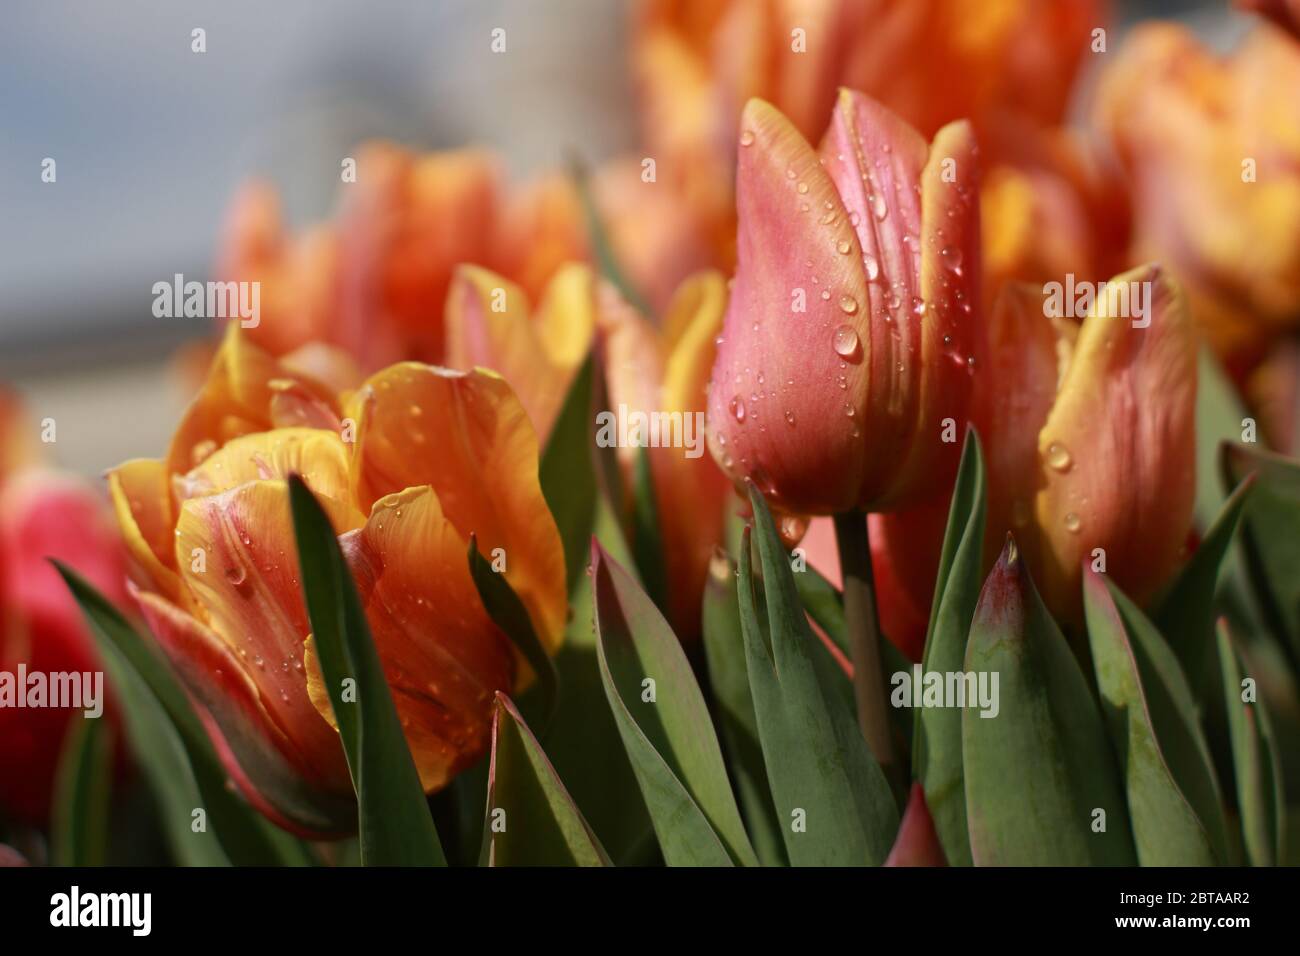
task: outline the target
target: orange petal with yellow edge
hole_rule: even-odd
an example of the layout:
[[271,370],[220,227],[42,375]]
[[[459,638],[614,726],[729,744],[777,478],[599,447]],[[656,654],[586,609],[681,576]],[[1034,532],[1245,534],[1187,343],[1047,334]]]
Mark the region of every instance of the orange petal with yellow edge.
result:
[[538,440],[526,413],[505,379],[486,370],[458,372],[415,363],[401,363],[372,376],[350,400],[349,415],[358,423],[352,469],[355,501],[364,510],[385,496],[423,485],[432,486],[444,513],[464,540],[476,533],[481,552],[488,555],[500,547],[506,556],[506,578],[523,602],[545,647],[554,652],[562,641],[567,605],[563,548],[558,530],[541,491],[538,475]]
[[[215,495],[184,501],[177,526],[176,553],[183,580],[198,607],[197,616],[238,660],[253,683],[271,722],[304,753],[316,754],[337,746],[337,733],[322,719],[308,697],[304,669],[304,644],[310,629],[300,587],[296,543],[290,515],[287,488],[285,481],[256,481]],[[342,510],[327,498],[319,499],[337,528]]]
[[[379,656],[425,791],[438,790],[460,770],[476,761],[486,749],[491,723],[491,700],[495,691],[513,689],[516,663],[511,643],[486,614],[467,566],[467,542],[444,514],[436,494],[426,485],[385,497],[376,503],[365,527],[342,538],[345,557],[353,573]],[[331,703],[311,644],[308,662],[311,697],[321,715],[333,721]]]
[[1080,562],[1094,560],[1094,548],[1104,548],[1106,571],[1136,602],[1147,600],[1177,564],[1190,526],[1195,489],[1195,405],[1197,370],[1195,339],[1180,291],[1157,266],[1145,266],[1113,278],[1110,283],[1148,283],[1147,327],[1134,327],[1142,322],[1094,307],[1083,323],[1051,413],[1038,438],[1039,471],[1045,482],[1037,497],[1035,513],[1045,543],[1043,596],[1056,612],[1077,614],[1080,603]]
[[154,459],[133,459],[107,471],[108,485],[116,519],[127,550],[129,576],[140,587],[160,593],[169,599],[184,602],[175,561],[172,502],[167,470],[164,462]]

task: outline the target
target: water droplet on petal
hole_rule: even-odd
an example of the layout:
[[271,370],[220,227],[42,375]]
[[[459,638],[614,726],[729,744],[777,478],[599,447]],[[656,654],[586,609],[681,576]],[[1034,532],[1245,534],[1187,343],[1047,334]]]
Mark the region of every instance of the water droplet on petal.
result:
[[1068,512],[1064,519],[1064,523],[1067,530],[1072,533],[1078,533],[1081,526],[1081,521],[1078,515],[1073,512]]
[[746,416],[746,410],[743,398],[738,395],[732,398],[729,405],[730,411],[737,423],[743,424]]
[[836,247],[837,251],[841,254],[848,254],[853,246],[848,239],[842,239],[837,242]]
[[740,137],[740,146],[747,147],[753,144],[755,138],[753,132],[750,130],[745,130]]
[[845,358],[852,358],[858,355],[861,347],[857,332],[850,326],[846,324],[836,328],[833,335],[833,346],[836,353]]
[[841,310],[847,314],[854,314],[858,309],[858,301],[853,297],[847,294],[840,297],[839,304]]
[[1047,459],[1050,467],[1059,472],[1067,472],[1073,464],[1072,456],[1065,446],[1057,442],[1053,442],[1049,444]]

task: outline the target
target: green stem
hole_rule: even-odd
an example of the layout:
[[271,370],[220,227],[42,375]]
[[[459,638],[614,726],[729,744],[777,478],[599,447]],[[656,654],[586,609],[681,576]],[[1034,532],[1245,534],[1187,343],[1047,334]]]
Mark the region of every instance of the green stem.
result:
[[885,683],[882,672],[880,641],[881,637],[866,517],[862,512],[853,511],[835,515],[834,525],[843,581],[844,610],[854,671],[853,684],[859,724],[864,737],[891,785],[898,785],[898,772],[886,705]]

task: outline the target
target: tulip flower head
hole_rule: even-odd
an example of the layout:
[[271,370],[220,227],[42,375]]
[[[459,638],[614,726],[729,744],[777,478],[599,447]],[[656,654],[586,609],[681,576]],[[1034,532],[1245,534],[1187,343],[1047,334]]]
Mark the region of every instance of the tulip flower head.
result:
[[415,363],[399,364],[372,376],[355,393],[337,396],[248,343],[232,324],[204,387],[182,421],[166,459],[129,461],[110,472],[110,487],[131,556],[134,596],[155,635],[206,714],[210,729],[233,777],[253,803],[277,823],[306,831],[334,831],[351,815],[351,786],[327,690],[322,684],[301,591],[286,479],[297,472],[317,496],[341,538],[422,784],[434,791],[483,754],[488,742],[493,692],[515,687],[523,669],[511,645],[485,612],[466,565],[467,542],[474,533],[484,554],[501,550],[506,576],[528,610],[541,641],[553,651],[561,639],[565,610],[564,567],[559,535],[537,484],[537,440],[525,412],[504,380],[485,371],[455,372]]
[[1098,297],[1081,322],[1046,315],[1043,292],[1028,286],[1010,286],[990,318],[985,368],[973,416],[987,447],[989,502],[988,545],[991,552],[1012,531],[1047,604],[1057,615],[1077,617],[1081,606],[1081,568],[1085,562],[1107,573],[1136,601],[1148,599],[1180,560],[1190,526],[1195,489],[1195,403],[1197,372],[1193,331],[1181,292],[1161,268],[1147,265],[1115,278],[1108,284],[1149,289],[1145,315],[1139,318],[1111,313],[1106,298]]
[[820,514],[899,508],[931,496],[950,478],[957,460],[975,362],[979,265],[978,152],[968,123],[943,127],[929,147],[911,127],[865,95],[842,90],[819,152],[773,106],[751,100],[742,118],[737,169],[738,263],[709,391],[709,437],[712,454],[734,480],[752,479],[775,506],[791,512]]

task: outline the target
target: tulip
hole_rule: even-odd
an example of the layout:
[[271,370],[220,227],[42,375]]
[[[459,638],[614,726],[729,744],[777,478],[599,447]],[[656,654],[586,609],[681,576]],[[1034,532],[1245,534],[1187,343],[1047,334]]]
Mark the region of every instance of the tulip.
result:
[[511,644],[486,614],[464,558],[471,533],[485,554],[503,549],[507,578],[527,609],[542,643],[553,652],[562,638],[565,611],[564,566],[560,538],[537,484],[537,439],[523,409],[503,379],[486,371],[458,372],[408,362],[380,371],[341,400],[317,382],[278,363],[231,326],[201,392],[184,416],[165,459],[127,461],[108,475],[117,516],[129,550],[134,597],[159,642],[204,711],[207,725],[232,777],[253,805],[282,826],[304,832],[333,832],[355,819],[348,772],[313,648],[300,586],[285,480],[292,473],[303,475],[333,523],[357,587],[422,784],[431,793],[482,756],[489,740],[493,691],[513,688],[528,675]]
[[[0,542],[0,669],[14,675],[22,664],[28,673],[96,672],[102,669],[78,606],[48,559],[54,558],[71,565],[117,603],[125,605],[123,555],[103,498],[80,479],[36,465],[17,399],[0,390]],[[0,814],[38,826],[47,820],[59,757],[67,729],[80,712],[77,708],[0,709]]]
[[[680,413],[683,421],[682,447],[661,444],[647,449],[662,551],[667,561],[667,615],[678,635],[688,642],[699,635],[701,599],[713,550],[721,542],[729,482],[704,450],[705,436],[692,423],[703,420],[706,407],[706,385],[714,361],[715,341],[722,326],[727,300],[726,281],[717,272],[705,271],[688,278],[676,292],[657,328],[606,287],[597,320],[603,348],[608,396],[612,411],[623,407],[644,412]],[[630,486],[640,448],[619,446],[618,455],[626,485]],[[693,438],[694,449],[685,443]]]
[[781,509],[806,515],[889,510],[924,501],[945,485],[955,469],[971,380],[979,265],[976,149],[967,123],[944,127],[930,149],[911,128],[866,96],[843,91],[819,156],[781,114],[763,101],[751,101],[743,117],[738,171],[738,266],[709,392],[709,438],[714,456],[735,480],[751,479]]
[[[686,425],[705,410],[705,387],[727,298],[725,281],[719,273],[705,271],[689,277],[676,291],[658,326],[635,311],[607,284],[598,282],[588,266],[570,263],[556,271],[538,309],[531,313],[525,292],[501,276],[477,267],[463,266],[458,271],[447,306],[449,364],[462,368],[481,366],[495,370],[511,383],[540,437],[548,436],[577,370],[598,336],[610,408],[683,415]],[[668,568],[668,615],[678,635],[687,640],[698,634],[700,599],[710,556],[721,538],[727,482],[699,443],[693,453],[689,447],[659,445],[647,449],[662,548],[671,559]],[[616,451],[626,485],[632,484],[640,448],[620,445]],[[702,443],[704,434],[692,431],[692,437]]]
[[949,486],[955,471],[975,363],[979,268],[978,152],[967,122],[941,128],[930,148],[912,128],[866,95],[842,90],[819,155],[781,113],[764,101],[751,101],[742,117],[737,171],[738,265],[709,389],[709,445],[715,458],[735,481],[751,481],[778,511],[797,514],[833,514],[842,572],[859,723],[886,775],[899,785],[882,693],[877,603],[864,511],[897,511],[934,498]]
[[1097,0],[999,0],[980,4],[961,0],[788,0],[779,4],[729,0],[705,4],[665,0],[643,2],[634,33],[634,73],[644,105],[645,138],[666,164],[692,170],[704,183],[726,183],[725,159],[743,103],[756,96],[773,102],[806,138],[819,135],[841,85],[866,92],[929,137],[954,119],[970,118],[982,135],[991,119],[1009,113],[1041,126],[1057,125],[1064,116],[1074,82],[1107,6]]
[[[512,188],[504,186],[495,157],[478,149],[418,155],[388,143],[371,143],[358,151],[355,182],[346,183],[337,217],[295,235],[285,229],[276,192],[265,183],[251,183],[238,194],[227,217],[216,272],[227,281],[255,281],[261,283],[261,322],[246,331],[249,340],[279,359],[320,341],[340,347],[367,373],[404,358],[445,364],[449,361],[445,308],[457,270],[466,263],[489,269],[511,281],[533,301],[539,301],[553,277],[564,265],[591,255],[585,211],[571,176],[555,174]],[[644,181],[640,162],[629,159],[610,163],[592,176],[591,191],[616,257],[656,309],[665,308],[678,283],[700,268],[729,263],[729,240],[723,240],[717,223],[696,213],[698,204],[668,180]]]
[[1205,48],[1190,32],[1174,24],[1152,24],[1135,29],[1102,74],[1093,111],[1094,124],[1112,144],[1133,186],[1136,225],[1133,258],[1163,261],[1184,287],[1194,319],[1232,372],[1241,373],[1250,369],[1276,340],[1300,326],[1300,110],[1300,43],[1269,26],[1252,30],[1234,52],[1222,57]]
[[1100,296],[1079,326],[1068,318],[1048,317],[1042,291],[1025,286],[1008,289],[990,319],[984,357],[984,374],[973,416],[984,439],[989,488],[988,557],[1012,531],[1047,606],[1059,616],[1078,620],[1081,612],[1081,571],[1084,561],[1105,572],[1138,603],[1151,597],[1179,562],[1190,527],[1195,488],[1195,405],[1197,368],[1194,336],[1181,292],[1160,267],[1146,266],[1113,278],[1110,283],[1142,283],[1149,292],[1145,317],[1115,316]]

